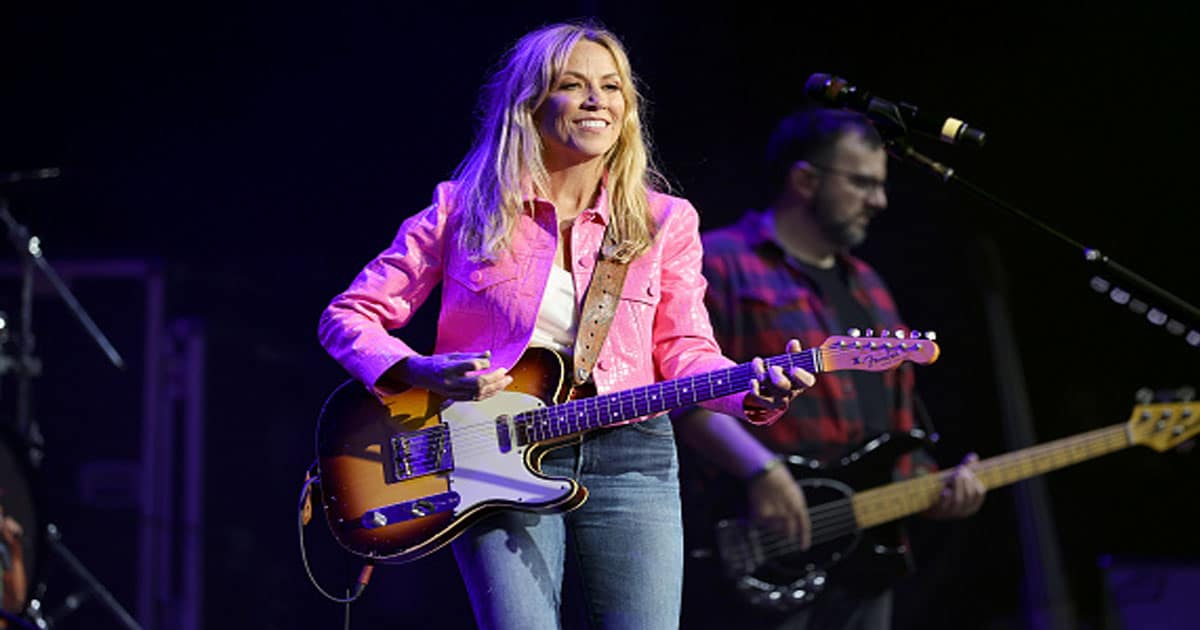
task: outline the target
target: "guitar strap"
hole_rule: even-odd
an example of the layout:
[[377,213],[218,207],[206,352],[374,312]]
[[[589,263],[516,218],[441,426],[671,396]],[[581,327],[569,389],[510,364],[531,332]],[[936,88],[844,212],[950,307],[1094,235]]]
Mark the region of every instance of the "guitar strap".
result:
[[[615,261],[605,245],[598,254],[596,266],[586,294],[574,348],[573,361],[573,384],[577,387],[589,381],[598,353],[604,342],[619,303],[619,299],[628,269],[628,263]],[[607,243],[611,227],[611,222],[604,238]]]

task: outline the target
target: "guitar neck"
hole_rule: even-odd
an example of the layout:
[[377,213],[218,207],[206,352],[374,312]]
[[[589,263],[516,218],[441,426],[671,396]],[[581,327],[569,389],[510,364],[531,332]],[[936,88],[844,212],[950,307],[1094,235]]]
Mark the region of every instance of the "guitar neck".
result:
[[[754,374],[752,364],[747,363],[703,374],[679,378],[618,392],[580,399],[528,411],[517,415],[514,420],[519,442],[528,443],[565,438],[633,419],[654,415],[747,390]],[[767,367],[780,366],[786,373],[797,367],[815,374],[824,371],[818,347],[794,353],[787,353],[764,359]]]
[[[995,457],[977,463],[972,469],[987,489],[997,488],[1123,449],[1134,444],[1125,424],[1119,424]],[[906,480],[859,493],[852,497],[853,508],[858,526],[864,529],[924,511],[936,503],[947,479],[954,471],[944,471],[938,474]]]

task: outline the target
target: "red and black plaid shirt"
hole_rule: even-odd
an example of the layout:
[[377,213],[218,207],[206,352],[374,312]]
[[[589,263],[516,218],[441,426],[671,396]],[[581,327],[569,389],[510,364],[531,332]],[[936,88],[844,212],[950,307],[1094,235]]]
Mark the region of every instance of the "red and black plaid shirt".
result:
[[[737,225],[704,233],[704,273],[709,283],[706,304],[715,329],[717,341],[726,355],[740,362],[778,354],[790,338],[798,338],[806,349],[820,345],[831,335],[846,335],[846,330],[837,330],[833,315],[800,265],[791,260],[774,241],[761,213],[750,212]],[[771,426],[749,428],[754,435],[776,452],[814,457],[825,463],[836,460],[851,448],[874,436],[866,434],[862,413],[857,402],[854,381],[845,371],[820,374],[816,385],[792,403],[787,414]],[[864,262],[847,254],[842,256],[852,297],[866,309],[878,327],[889,329],[903,328],[896,306],[881,278]],[[883,375],[891,431],[907,431],[913,427],[913,366],[906,364]],[[903,457],[896,472],[903,477],[911,473],[910,457]]]

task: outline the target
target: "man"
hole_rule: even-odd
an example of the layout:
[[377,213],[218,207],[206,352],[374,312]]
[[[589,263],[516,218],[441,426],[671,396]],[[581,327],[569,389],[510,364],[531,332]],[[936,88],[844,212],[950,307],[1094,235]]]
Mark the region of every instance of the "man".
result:
[[[843,335],[848,328],[895,330],[901,323],[893,300],[877,273],[847,251],[865,241],[870,220],[886,207],[887,153],[875,128],[860,115],[831,109],[801,112],[783,120],[769,142],[767,154],[772,203],[762,212],[749,212],[737,225],[705,234],[705,274],[710,284],[706,301],[721,346],[728,356],[741,361],[767,354],[791,337],[799,337],[804,347],[817,347],[830,335]],[[684,492],[693,506],[698,495],[711,505],[721,481],[731,478],[750,521],[792,541],[794,550],[809,548],[814,527],[828,524],[828,509],[810,516],[805,496],[788,466],[779,464],[783,455],[799,455],[828,464],[876,435],[914,429],[913,373],[908,365],[883,373],[853,371],[828,373],[772,427],[749,427],[732,418],[699,409],[680,414],[674,426],[693,463]],[[861,578],[849,561],[846,568],[818,578],[821,594],[804,607],[780,605],[812,593],[811,584],[803,583],[771,596],[758,585],[745,590],[761,601],[748,606],[728,578],[723,582],[709,571],[690,571],[686,590],[684,627],[736,625],[740,628],[889,628],[891,613],[891,591]],[[971,454],[949,480],[938,502],[924,514],[934,518],[962,518],[979,510],[985,489],[969,468],[976,458]],[[688,520],[690,541],[703,540],[715,517],[691,508]],[[909,455],[887,463],[884,472],[903,477],[919,473]],[[756,553],[765,553],[763,539],[757,542]]]

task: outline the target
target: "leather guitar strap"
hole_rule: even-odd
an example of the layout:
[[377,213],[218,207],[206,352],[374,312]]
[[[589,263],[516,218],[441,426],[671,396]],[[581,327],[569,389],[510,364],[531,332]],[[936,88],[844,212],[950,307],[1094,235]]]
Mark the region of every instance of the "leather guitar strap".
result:
[[606,256],[600,255],[585,297],[584,303],[574,349],[574,359],[573,381],[576,388],[589,380],[600,349],[604,342],[619,303],[619,299],[628,269],[628,263],[617,262]]

